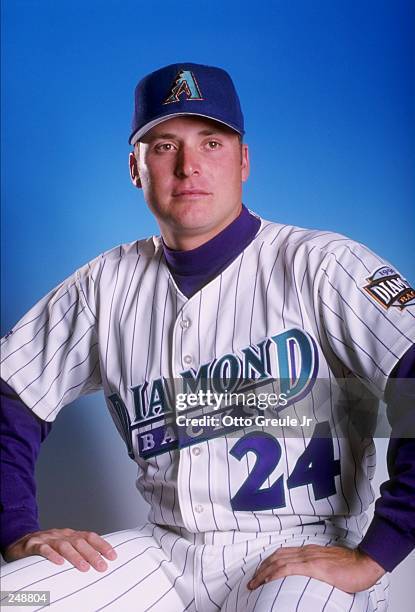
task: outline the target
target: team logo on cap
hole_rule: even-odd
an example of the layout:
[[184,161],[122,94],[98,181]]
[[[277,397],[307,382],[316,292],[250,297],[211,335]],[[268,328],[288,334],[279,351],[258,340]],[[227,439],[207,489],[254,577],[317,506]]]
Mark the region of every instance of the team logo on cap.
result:
[[174,80],[172,86],[166,99],[162,104],[168,104],[180,101],[180,96],[184,97],[188,100],[203,100],[197,81],[193,73],[187,70],[180,70]]
[[411,288],[407,281],[399,275],[397,271],[387,266],[383,266],[375,271],[367,280],[368,284],[363,287],[369,296],[388,310],[391,306],[397,307],[401,310],[410,305],[415,305],[415,290]]

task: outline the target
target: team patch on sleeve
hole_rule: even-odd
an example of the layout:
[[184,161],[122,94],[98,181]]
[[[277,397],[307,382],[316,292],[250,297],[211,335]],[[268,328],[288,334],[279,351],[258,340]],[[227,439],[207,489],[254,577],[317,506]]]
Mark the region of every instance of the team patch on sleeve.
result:
[[415,305],[415,291],[408,283],[406,279],[402,278],[396,270],[388,266],[382,266],[374,271],[372,275],[366,279],[368,283],[362,287],[369,295],[373,299],[387,310],[391,307],[397,307],[401,310],[410,305]]

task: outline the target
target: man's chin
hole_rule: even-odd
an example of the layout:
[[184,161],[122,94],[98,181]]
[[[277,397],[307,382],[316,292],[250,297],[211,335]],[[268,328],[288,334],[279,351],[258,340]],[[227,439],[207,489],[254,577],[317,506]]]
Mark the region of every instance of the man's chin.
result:
[[202,231],[206,228],[213,227],[215,223],[214,219],[212,219],[211,203],[201,199],[197,199],[183,202],[174,219],[174,223],[176,230],[186,232],[195,232]]

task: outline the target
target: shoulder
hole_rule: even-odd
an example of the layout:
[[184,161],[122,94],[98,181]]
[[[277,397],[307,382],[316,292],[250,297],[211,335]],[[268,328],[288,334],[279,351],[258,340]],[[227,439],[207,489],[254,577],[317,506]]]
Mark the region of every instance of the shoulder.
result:
[[261,226],[256,237],[257,240],[261,240],[270,245],[275,245],[278,249],[282,246],[297,249],[301,248],[316,249],[324,255],[331,252],[338,252],[347,247],[353,247],[353,245],[363,246],[350,238],[342,234],[322,229],[317,229],[305,228],[298,226],[278,223],[261,218]]
[[128,293],[131,287],[141,283],[145,277],[147,285],[154,282],[160,265],[164,260],[161,256],[163,252],[161,239],[157,237],[150,237],[129,243],[121,244],[106,251],[76,270],[73,277],[79,294],[90,310],[96,314],[99,304],[111,297],[123,293]]
[[326,286],[328,291],[333,292],[336,287],[342,296],[344,291],[350,291],[351,295],[363,293],[373,297],[373,292],[383,289],[377,289],[377,285],[386,282],[394,286],[389,291],[403,291],[405,303],[414,303],[413,292],[405,278],[390,263],[371,250],[365,245],[345,235],[331,231],[305,228],[261,219],[261,226],[254,240],[255,244],[256,259],[261,262],[261,267],[269,271],[277,280],[283,278],[298,283],[303,288],[308,287],[309,294],[322,286]]
[[370,265],[375,266],[382,260],[366,246],[349,237],[339,233],[327,230],[305,228],[293,225],[281,224],[261,218],[261,226],[255,238],[256,244],[263,244],[268,250],[278,252],[280,257],[285,258],[305,257],[321,261],[328,258],[335,260],[356,260],[366,267],[365,259],[370,261]]
[[140,267],[146,266],[152,261],[160,258],[162,251],[162,244],[160,239],[157,235],[116,246],[102,253],[79,268],[75,273],[80,282],[89,279],[95,282],[105,269],[106,273],[126,271],[135,268],[140,261]]

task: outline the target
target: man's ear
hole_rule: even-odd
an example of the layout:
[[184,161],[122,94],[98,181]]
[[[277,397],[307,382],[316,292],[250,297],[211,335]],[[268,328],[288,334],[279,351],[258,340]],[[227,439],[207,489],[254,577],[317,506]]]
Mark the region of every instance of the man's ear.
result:
[[250,165],[248,145],[244,144],[241,144],[241,172],[242,182],[245,182],[248,178],[250,170]]
[[130,152],[129,157],[129,168],[131,180],[135,187],[140,188],[142,187],[138,169],[138,164],[137,159],[134,152]]

